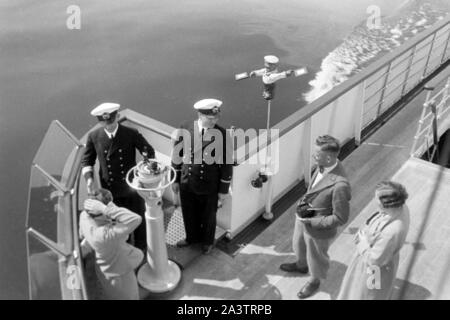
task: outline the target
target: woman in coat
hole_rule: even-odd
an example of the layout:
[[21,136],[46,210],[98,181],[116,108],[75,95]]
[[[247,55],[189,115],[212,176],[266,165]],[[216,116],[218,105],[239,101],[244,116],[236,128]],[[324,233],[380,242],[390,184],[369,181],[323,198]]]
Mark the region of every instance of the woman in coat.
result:
[[379,300],[390,299],[393,291],[393,287],[399,263],[399,253],[404,243],[409,227],[409,211],[405,203],[408,195],[405,189],[401,184],[390,181],[383,181],[376,186],[375,198],[380,210],[370,217],[358,232],[355,238],[356,251],[344,277],[337,300]]

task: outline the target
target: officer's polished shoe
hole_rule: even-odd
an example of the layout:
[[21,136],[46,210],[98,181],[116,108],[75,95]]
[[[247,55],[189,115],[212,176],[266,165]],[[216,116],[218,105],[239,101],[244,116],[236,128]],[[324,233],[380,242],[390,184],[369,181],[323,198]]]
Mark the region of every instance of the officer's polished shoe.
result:
[[297,293],[298,298],[303,299],[307,298],[314,294],[318,289],[320,285],[320,281],[308,281],[298,294]]
[[308,267],[298,267],[297,263],[293,262],[295,263],[288,263],[282,264],[280,265],[280,269],[286,272],[296,272],[304,274],[308,273]]
[[203,244],[202,249],[203,254],[207,255],[212,251],[213,247],[213,245],[204,245]]
[[185,239],[182,240],[178,241],[176,244],[176,246],[180,248],[189,246],[190,245],[192,244]]

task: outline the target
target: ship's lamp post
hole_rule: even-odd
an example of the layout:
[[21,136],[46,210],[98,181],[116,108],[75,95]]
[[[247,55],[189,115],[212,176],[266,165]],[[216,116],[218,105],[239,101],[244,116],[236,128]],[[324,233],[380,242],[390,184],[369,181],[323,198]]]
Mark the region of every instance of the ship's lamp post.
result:
[[278,80],[293,76],[297,77],[307,73],[307,69],[304,67],[298,69],[279,72],[278,67],[279,59],[275,56],[269,55],[264,57],[264,68],[248,72],[241,73],[235,75],[235,80],[241,80],[257,76],[262,77],[264,88],[262,96],[267,102],[267,121],[266,128],[267,140],[265,164],[264,167],[259,170],[255,179],[251,181],[252,186],[256,188],[262,188],[262,185],[266,182],[268,183],[267,188],[267,192],[265,208],[265,212],[262,217],[270,221],[273,217],[272,209],[273,191],[273,177],[275,173],[269,167],[270,160],[269,155],[269,147],[270,143],[269,139],[271,103],[274,97],[275,91],[275,85]]
[[[179,266],[168,258],[167,249],[165,241],[164,220],[164,214],[162,208],[162,195],[165,189],[169,187],[175,180],[176,173],[173,167],[164,164],[154,159],[148,159],[144,156],[144,160],[140,162],[127,173],[126,181],[129,186],[137,191],[140,196],[144,198],[146,205],[145,217],[147,237],[147,251],[146,256],[147,262],[138,270],[138,281],[141,286],[151,292],[160,293],[171,291],[178,285],[181,277],[181,272]],[[133,173],[133,179],[131,173]]]

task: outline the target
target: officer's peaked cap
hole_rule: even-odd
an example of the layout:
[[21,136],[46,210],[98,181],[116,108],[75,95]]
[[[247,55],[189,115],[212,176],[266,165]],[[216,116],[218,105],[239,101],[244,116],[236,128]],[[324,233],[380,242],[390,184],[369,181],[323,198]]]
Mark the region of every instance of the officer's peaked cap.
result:
[[222,101],[215,99],[204,99],[199,101],[194,104],[194,109],[204,114],[214,114],[218,113],[220,108],[223,103]]
[[264,61],[267,63],[272,64],[277,64],[279,62],[279,58],[273,55],[268,55],[264,57]]
[[97,117],[102,116],[106,114],[110,114],[119,110],[121,104],[105,102],[107,103],[103,103],[98,106],[91,111],[91,115]]

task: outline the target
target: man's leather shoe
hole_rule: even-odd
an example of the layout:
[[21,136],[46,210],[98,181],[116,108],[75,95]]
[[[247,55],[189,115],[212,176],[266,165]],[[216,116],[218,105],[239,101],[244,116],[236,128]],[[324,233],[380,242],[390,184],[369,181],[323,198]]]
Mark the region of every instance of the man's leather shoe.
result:
[[203,244],[202,249],[203,254],[207,255],[208,254],[212,251],[213,246],[211,245],[204,245]]
[[298,267],[297,263],[293,262],[295,263],[288,263],[282,264],[280,265],[280,269],[286,272],[296,272],[304,274],[308,273],[308,267]]
[[300,290],[301,291],[297,294],[298,298],[303,299],[307,298],[314,294],[318,289],[320,285],[320,281],[314,282],[310,282],[310,281],[305,284],[305,286]]
[[189,246],[192,243],[190,243],[185,239],[178,241],[176,244],[177,247],[181,247],[180,248]]

